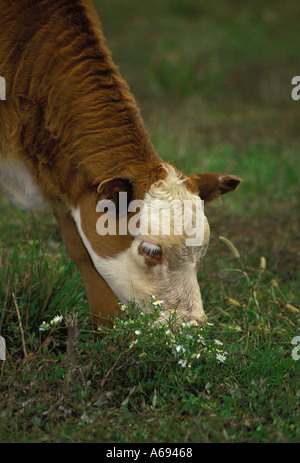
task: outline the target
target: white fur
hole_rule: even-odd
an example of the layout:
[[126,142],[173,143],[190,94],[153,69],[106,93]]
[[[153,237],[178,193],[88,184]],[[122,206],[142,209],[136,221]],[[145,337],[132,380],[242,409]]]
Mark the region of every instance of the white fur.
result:
[[196,262],[191,260],[181,268],[176,271],[169,270],[167,262],[164,262],[153,267],[149,267],[145,264],[143,256],[139,255],[138,251],[138,247],[142,241],[142,237],[135,237],[131,247],[115,256],[110,258],[101,257],[95,252],[86,236],[82,230],[80,212],[80,208],[71,208],[71,214],[77,226],[78,231],[98,273],[105,279],[118,298],[125,304],[129,304],[133,301],[140,303],[144,300],[149,300],[152,294],[166,302],[168,293],[172,295],[168,305],[176,304],[180,298],[181,302],[181,309],[183,309],[183,301],[187,302],[189,312],[186,313],[192,318],[199,319],[204,316],[200,291],[196,276]]
[[128,303],[133,300],[133,294],[130,283],[129,272],[133,270],[130,267],[130,260],[129,256],[130,252],[130,248],[114,257],[110,258],[105,258],[98,255],[94,250],[82,229],[81,223],[80,208],[71,208],[70,210],[81,238],[90,256],[97,271],[107,282],[116,295],[118,296],[123,303]]
[[33,180],[31,173],[20,163],[10,163],[6,161],[0,160],[0,187],[10,198],[16,205],[22,209],[40,208],[46,204],[40,192],[38,185]]

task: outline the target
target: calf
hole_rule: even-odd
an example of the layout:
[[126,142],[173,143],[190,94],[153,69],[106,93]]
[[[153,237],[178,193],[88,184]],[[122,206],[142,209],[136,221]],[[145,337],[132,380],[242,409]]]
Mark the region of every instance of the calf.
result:
[[[0,186],[20,208],[37,208],[48,202],[56,216],[64,242],[83,279],[90,308],[94,329],[101,323],[108,323],[108,317],[120,312],[116,296],[124,303],[139,303],[153,295],[163,300],[166,312],[176,305],[178,313],[189,319],[204,320],[204,314],[197,276],[197,268],[205,253],[209,238],[209,227],[202,210],[199,223],[197,212],[202,199],[207,203],[219,195],[235,190],[241,180],[235,176],[209,173],[186,176],[159,158],[150,141],[134,99],[112,60],[106,45],[97,16],[89,0],[20,0],[16,1],[0,0],[0,75],[6,79],[6,101],[0,101]],[[191,233],[182,224],[165,232],[157,222],[156,204],[161,208],[163,218],[169,217],[171,225],[189,216]],[[154,223],[154,231],[144,224]],[[140,214],[137,220],[137,204]],[[189,205],[185,211],[181,205]]]

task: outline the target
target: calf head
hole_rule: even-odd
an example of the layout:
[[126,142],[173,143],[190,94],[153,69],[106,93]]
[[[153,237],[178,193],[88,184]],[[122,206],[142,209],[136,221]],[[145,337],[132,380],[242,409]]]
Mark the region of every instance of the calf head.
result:
[[163,302],[166,313],[175,308],[179,317],[201,321],[205,319],[200,290],[197,278],[197,271],[207,249],[210,234],[208,222],[204,212],[203,203],[207,203],[221,195],[235,190],[242,180],[232,175],[224,175],[212,173],[184,176],[169,165],[164,165],[167,175],[150,186],[141,199],[136,199],[134,183],[126,178],[118,178],[109,180],[100,185],[97,196],[87,195],[80,200],[77,208],[71,210],[81,237],[96,269],[123,303],[128,304],[134,301],[139,304],[144,300],[149,300],[153,294]]

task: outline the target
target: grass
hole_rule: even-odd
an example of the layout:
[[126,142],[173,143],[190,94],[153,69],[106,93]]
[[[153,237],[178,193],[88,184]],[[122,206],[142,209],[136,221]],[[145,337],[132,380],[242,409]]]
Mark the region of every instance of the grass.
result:
[[[291,100],[291,78],[299,74],[297,42],[298,33],[297,4],[290,2],[250,2],[242,8],[234,1],[203,4],[194,0],[152,1],[150,10],[146,2],[102,0],[96,4],[114,58],[138,99],[155,147],[164,160],[172,160],[186,172],[217,171],[236,174],[245,180],[237,192],[206,208],[212,234],[210,247],[198,277],[210,326],[182,326],[175,312],[163,327],[159,324],[160,308],[145,300],[152,312],[147,313],[133,306],[126,308],[112,330],[103,329],[100,340],[94,342],[85,295],[80,277],[65,253],[55,222],[48,210],[33,213],[20,211],[1,197],[0,234],[0,333],[6,340],[7,360],[0,363],[0,440],[6,442],[182,442],[299,442],[299,372],[300,362],[292,358],[292,339],[299,334],[299,254],[300,250],[299,219],[299,132],[297,122],[300,103]],[[56,324],[50,321],[62,314],[64,319]],[[42,322],[49,323],[49,329],[41,331]],[[218,360],[217,355],[226,355],[224,362]]]

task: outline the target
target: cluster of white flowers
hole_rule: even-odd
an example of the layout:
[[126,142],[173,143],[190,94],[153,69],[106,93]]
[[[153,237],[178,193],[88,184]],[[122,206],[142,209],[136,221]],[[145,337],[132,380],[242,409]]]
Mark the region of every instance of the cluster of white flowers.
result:
[[[206,325],[200,325],[195,319],[187,322],[182,322],[179,327],[179,331],[173,331],[167,323],[164,310],[158,320],[153,323],[152,327],[162,330],[168,337],[165,344],[177,360],[178,364],[183,368],[191,368],[193,361],[201,357],[201,352],[207,353],[215,355],[216,360],[222,363],[226,360],[227,352],[215,347],[220,347],[224,344],[218,339],[209,340],[205,335],[206,333],[205,328],[213,327],[213,323],[206,322]],[[134,331],[134,336],[129,345],[130,349],[137,346],[139,352],[139,357],[146,357],[148,352],[142,351],[141,353],[142,344],[139,340],[142,334],[141,328]],[[151,307],[158,308],[163,308],[163,301],[157,299],[153,294],[149,302]],[[130,307],[120,303],[120,307],[123,312],[129,311]],[[124,325],[129,325],[135,321],[129,319],[120,322]],[[174,314],[176,310],[171,310],[170,315]],[[176,336],[180,331],[180,337]],[[194,346],[196,342],[199,347]],[[145,315],[142,311],[140,315]]]
[[51,329],[58,324],[63,320],[63,315],[56,315],[49,323],[44,321],[43,321],[39,328],[39,331],[47,331]]
[[[216,349],[216,359],[220,362],[222,363],[225,362],[228,353],[227,352],[222,350],[223,349]],[[222,347],[223,343],[217,339],[214,339],[214,343]]]
[[[178,362],[179,365],[184,368],[187,366],[187,361],[183,359],[180,359]],[[190,363],[188,366],[191,367]]]
[[[138,338],[137,338],[131,342],[129,346],[129,348],[131,348],[138,343]],[[142,334],[141,330],[137,329],[138,330],[134,330],[136,331],[134,332],[136,336],[140,336]]]
[[[158,300],[153,294],[151,297],[150,304],[155,307],[163,307],[163,300]],[[120,304],[120,308],[122,312],[126,312],[129,308],[129,306],[125,304]],[[142,312],[141,315],[144,315]]]

